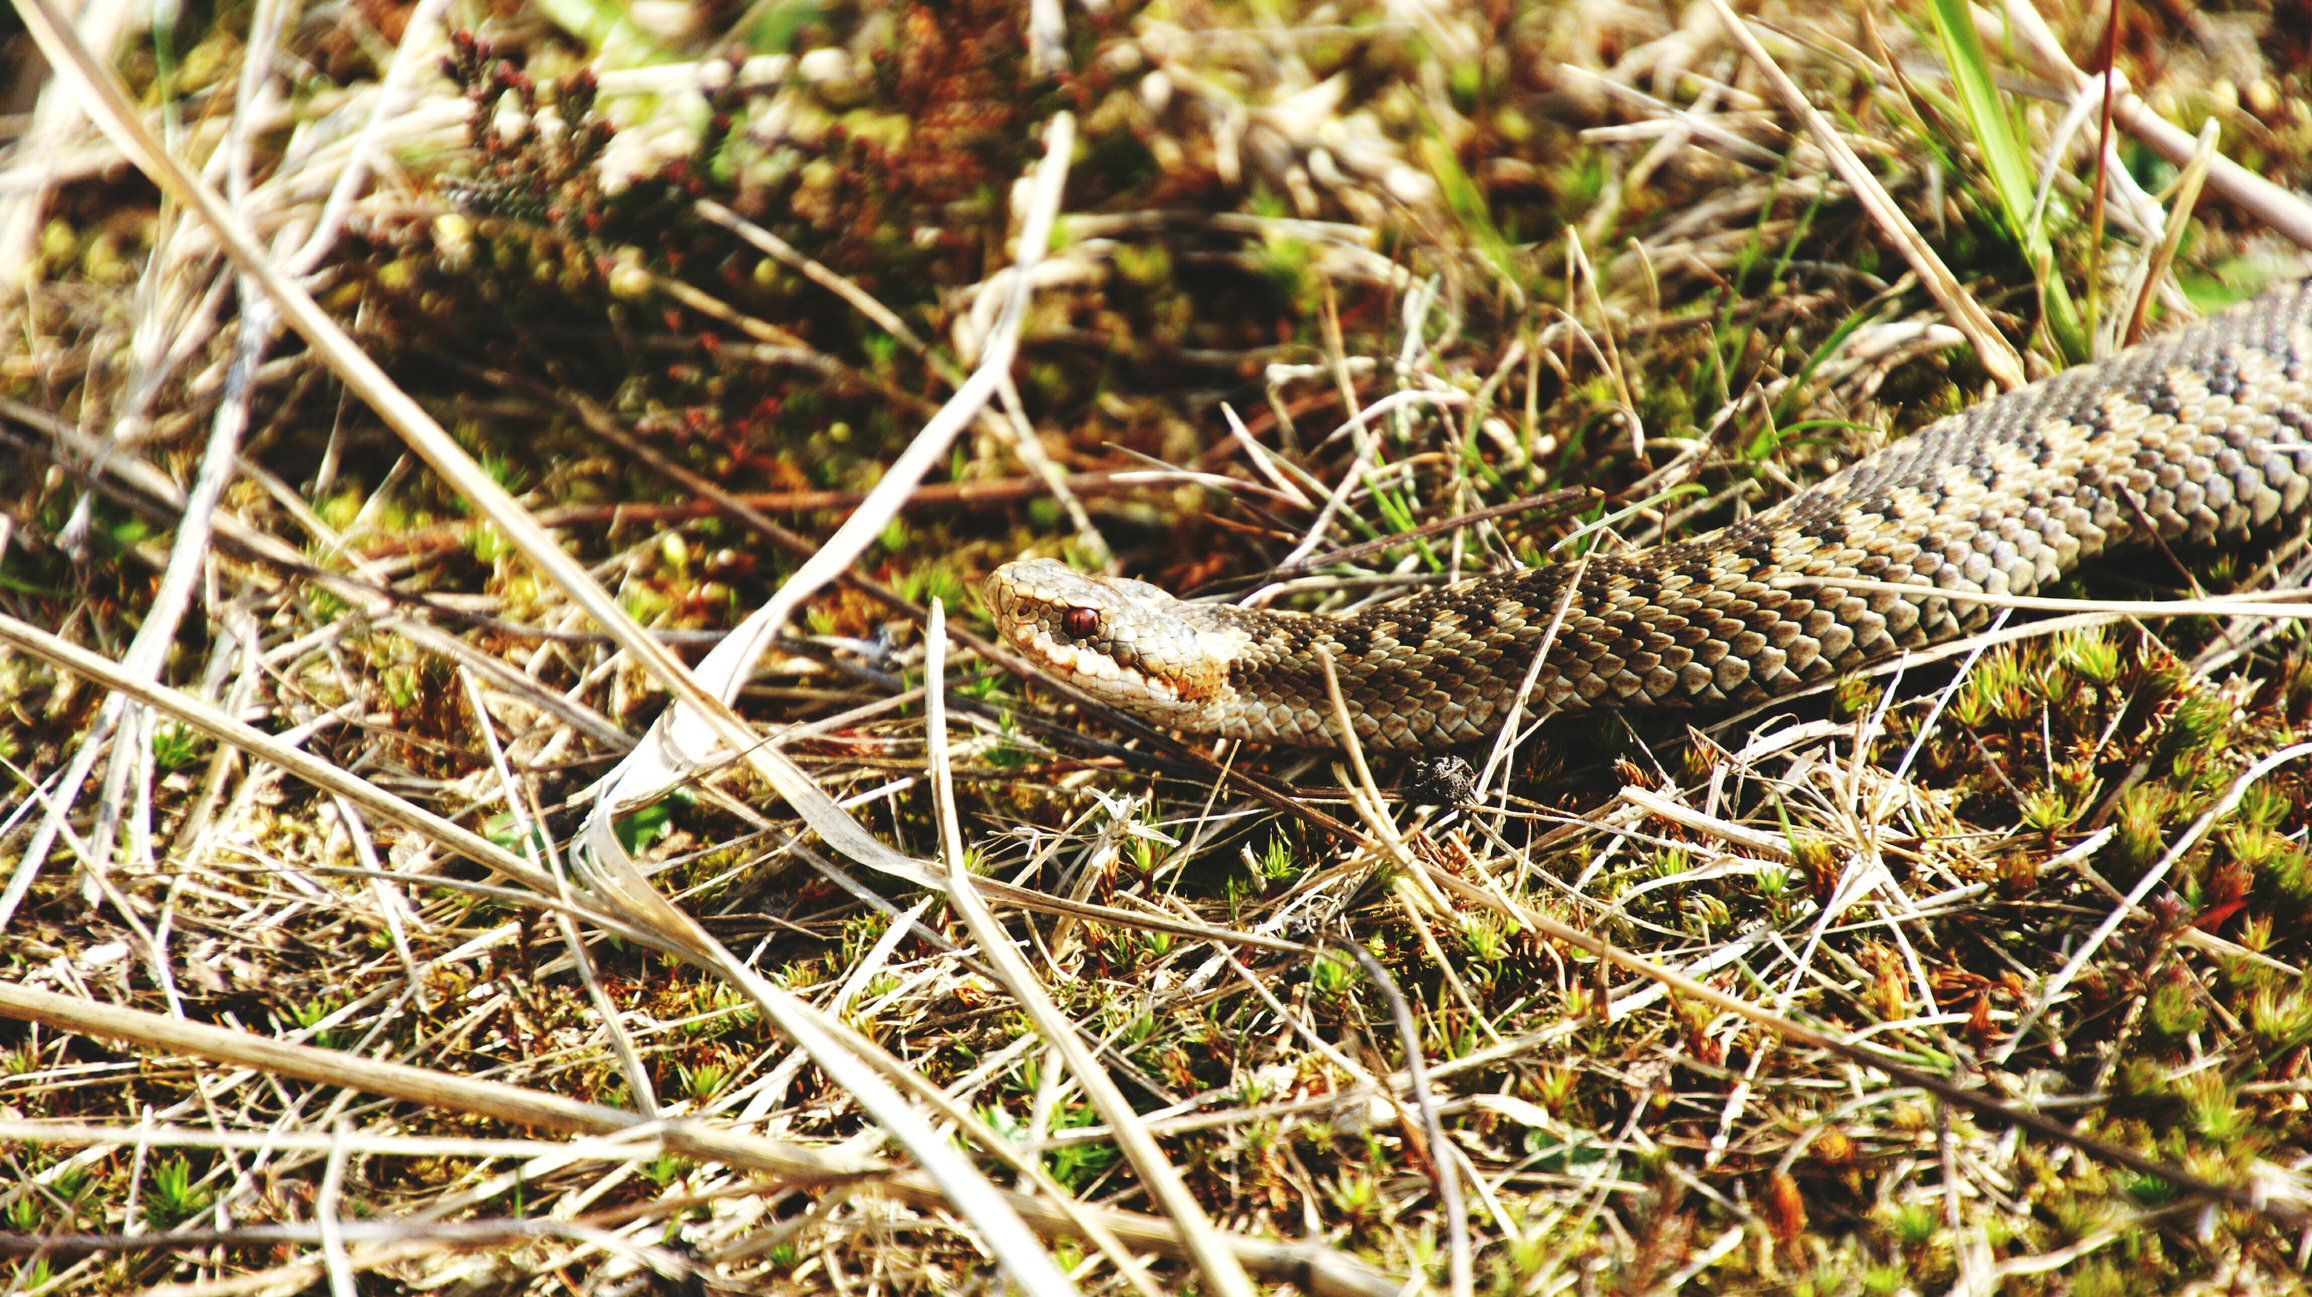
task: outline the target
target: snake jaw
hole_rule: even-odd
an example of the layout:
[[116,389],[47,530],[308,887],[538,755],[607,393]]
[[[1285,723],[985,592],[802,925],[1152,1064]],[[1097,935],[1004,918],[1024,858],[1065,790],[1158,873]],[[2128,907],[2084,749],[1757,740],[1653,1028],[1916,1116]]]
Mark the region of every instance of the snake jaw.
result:
[[1104,701],[1159,723],[1181,724],[1192,721],[1227,683],[1226,663],[1234,646],[1226,634],[1199,627],[1188,606],[1146,582],[1081,574],[1055,560],[1031,560],[1004,565],[988,578],[982,592],[1002,637],[1048,669]]

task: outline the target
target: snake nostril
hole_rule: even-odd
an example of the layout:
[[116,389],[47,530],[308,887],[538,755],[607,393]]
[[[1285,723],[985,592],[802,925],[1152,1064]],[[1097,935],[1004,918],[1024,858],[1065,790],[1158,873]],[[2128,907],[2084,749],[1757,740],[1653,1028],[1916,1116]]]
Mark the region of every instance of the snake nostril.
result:
[[1084,639],[1092,637],[1099,629],[1099,614],[1095,609],[1080,606],[1069,608],[1063,612],[1060,621],[1062,632],[1073,639]]

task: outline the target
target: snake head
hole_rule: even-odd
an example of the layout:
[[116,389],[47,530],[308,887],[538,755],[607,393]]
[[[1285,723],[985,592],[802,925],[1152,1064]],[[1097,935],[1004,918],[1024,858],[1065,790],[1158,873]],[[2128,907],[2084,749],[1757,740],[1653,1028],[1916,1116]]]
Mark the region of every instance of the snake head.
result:
[[982,594],[1002,638],[1050,670],[1110,704],[1159,723],[1184,724],[1226,681],[1230,632],[1211,626],[1198,605],[1183,604],[1155,586],[1136,580],[1085,575],[1056,560],[1040,559],[1005,564],[986,580]]

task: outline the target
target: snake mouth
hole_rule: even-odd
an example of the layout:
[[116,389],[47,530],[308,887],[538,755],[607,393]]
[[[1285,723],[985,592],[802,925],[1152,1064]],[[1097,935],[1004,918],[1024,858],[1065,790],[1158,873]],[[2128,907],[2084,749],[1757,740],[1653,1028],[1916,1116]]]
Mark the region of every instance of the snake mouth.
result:
[[1125,653],[1112,652],[1108,619],[1096,605],[1106,604],[1106,594],[1092,580],[1045,559],[1007,565],[988,577],[982,595],[1001,636],[1051,674],[1073,684],[1107,704],[1143,714],[1166,714],[1188,702],[1187,690],[1131,660],[1130,632],[1126,632]]
[[1090,645],[1079,645],[1055,635],[1032,620],[1005,627],[1006,638],[1055,675],[1071,681],[1103,701],[1128,706],[1172,706],[1182,702],[1182,692],[1170,682],[1118,662],[1114,657]]

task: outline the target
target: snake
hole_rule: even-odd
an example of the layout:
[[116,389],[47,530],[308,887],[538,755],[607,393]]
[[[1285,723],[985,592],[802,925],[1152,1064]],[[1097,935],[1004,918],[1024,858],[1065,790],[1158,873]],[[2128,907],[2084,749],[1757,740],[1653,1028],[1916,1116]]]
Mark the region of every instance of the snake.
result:
[[1596,709],[1758,704],[1983,628],[2004,596],[2032,596],[2086,560],[2130,549],[2246,540],[2303,516],[2312,487],[2312,279],[1990,398],[1895,441],[1774,505],[1710,533],[1652,548],[1497,571],[1341,616],[1180,600],[1146,581],[1087,574],[1049,557],[1006,563],[986,578],[981,594],[1003,639],[1048,672],[1134,717],[1180,733],[1313,748],[1341,746],[1343,711],[1363,748],[1414,752],[1492,740],[1509,720]]

